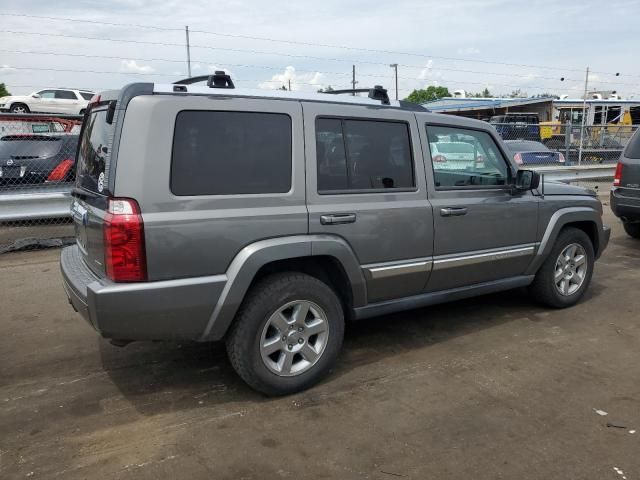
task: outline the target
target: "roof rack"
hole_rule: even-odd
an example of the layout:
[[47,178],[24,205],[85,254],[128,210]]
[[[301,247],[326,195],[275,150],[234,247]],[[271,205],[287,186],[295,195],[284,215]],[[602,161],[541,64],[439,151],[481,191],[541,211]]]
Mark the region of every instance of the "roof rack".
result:
[[223,71],[215,71],[213,75],[206,75],[187,78],[179,81],[174,82],[175,85],[189,85],[200,82],[207,81],[207,86],[210,88],[221,88],[234,89],[235,86],[230,76]]
[[368,89],[367,88],[361,89],[355,89],[332,90],[324,92],[322,93],[335,94],[350,94],[355,95],[355,93],[368,93],[368,97],[374,100],[378,100],[384,105],[390,105],[390,100],[386,89],[379,85],[377,85],[372,88]]

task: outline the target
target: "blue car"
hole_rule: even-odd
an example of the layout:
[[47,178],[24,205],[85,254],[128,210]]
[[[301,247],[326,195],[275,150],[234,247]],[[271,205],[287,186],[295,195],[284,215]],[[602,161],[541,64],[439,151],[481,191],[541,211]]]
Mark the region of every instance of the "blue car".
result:
[[523,140],[508,140],[504,142],[511,153],[515,162],[520,165],[566,165],[565,156],[560,152],[550,150],[547,146],[540,142]]

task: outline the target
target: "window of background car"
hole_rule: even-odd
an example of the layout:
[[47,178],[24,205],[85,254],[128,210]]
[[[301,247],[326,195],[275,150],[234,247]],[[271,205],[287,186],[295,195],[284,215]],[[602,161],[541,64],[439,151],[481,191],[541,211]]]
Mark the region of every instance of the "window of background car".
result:
[[62,90],[56,90],[55,94],[55,98],[58,99],[73,100],[77,100],[76,94],[72,91]]
[[94,95],[93,93],[87,92],[80,92],[80,94],[84,100],[91,100]]
[[39,98],[44,98],[51,99],[55,98],[56,92],[55,90],[44,90],[36,93],[41,97]]
[[507,164],[492,137],[486,132],[451,127],[427,126],[427,132],[436,188],[455,188],[505,185],[509,178],[509,169]]
[[316,123],[316,140],[318,183],[318,192],[325,193],[345,190],[364,191],[387,189],[411,189],[415,187],[413,163],[408,125],[403,122],[317,118]]
[[640,159],[640,128],[632,137],[628,143],[624,151],[624,156],[628,158],[635,159]]
[[291,189],[292,175],[292,130],[290,117],[286,114],[212,111],[183,111],[177,115],[174,134],[170,186],[174,195],[215,195],[285,193]]

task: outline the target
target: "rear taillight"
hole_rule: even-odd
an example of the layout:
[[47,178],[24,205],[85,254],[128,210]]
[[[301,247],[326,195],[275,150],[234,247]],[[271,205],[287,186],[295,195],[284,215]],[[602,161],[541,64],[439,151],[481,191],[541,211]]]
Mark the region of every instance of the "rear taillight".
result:
[[445,156],[439,154],[434,156],[433,157],[433,161],[436,162],[446,162],[447,160]]
[[616,167],[614,177],[613,186],[620,186],[622,177],[623,168],[623,164],[619,162]]
[[57,182],[65,180],[67,176],[73,165],[74,161],[71,159],[64,159],[53,169],[47,178],[47,182]]
[[516,164],[521,165],[524,163],[522,157],[523,156],[519,153],[516,153],[514,156],[514,160]]
[[143,220],[136,200],[121,198],[110,198],[108,202],[107,212],[104,221],[105,272],[111,280],[118,282],[126,282],[145,281],[147,277],[146,266]]
[[565,158],[563,154],[559,152],[559,162],[561,163],[565,163]]

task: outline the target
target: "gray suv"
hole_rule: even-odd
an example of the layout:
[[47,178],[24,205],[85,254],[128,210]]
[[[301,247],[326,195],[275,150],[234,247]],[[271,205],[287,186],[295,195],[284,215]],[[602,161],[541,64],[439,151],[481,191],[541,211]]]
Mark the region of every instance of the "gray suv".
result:
[[608,243],[610,230],[602,225],[602,205],[592,191],[559,183],[541,183],[538,174],[515,166],[495,130],[488,123],[438,114],[389,99],[382,87],[372,89],[368,97],[234,89],[230,78],[217,73],[202,87],[186,81],[169,85],[138,83],[104,93],[90,105],[82,129],[72,207],[77,243],[61,252],[63,284],[72,306],[104,337],[119,345],[134,340],[188,339],[202,342],[224,340],[232,366],[251,387],[270,396],[295,392],[315,384],[335,364],[342,343],[345,322],[525,286],[537,300],[556,309],[576,304],[589,285],[595,262]]
[[640,238],[640,130],[637,131],[629,141],[618,162],[615,173],[613,186],[610,196],[610,202],[612,210],[623,222],[623,226],[628,235],[634,238]]

